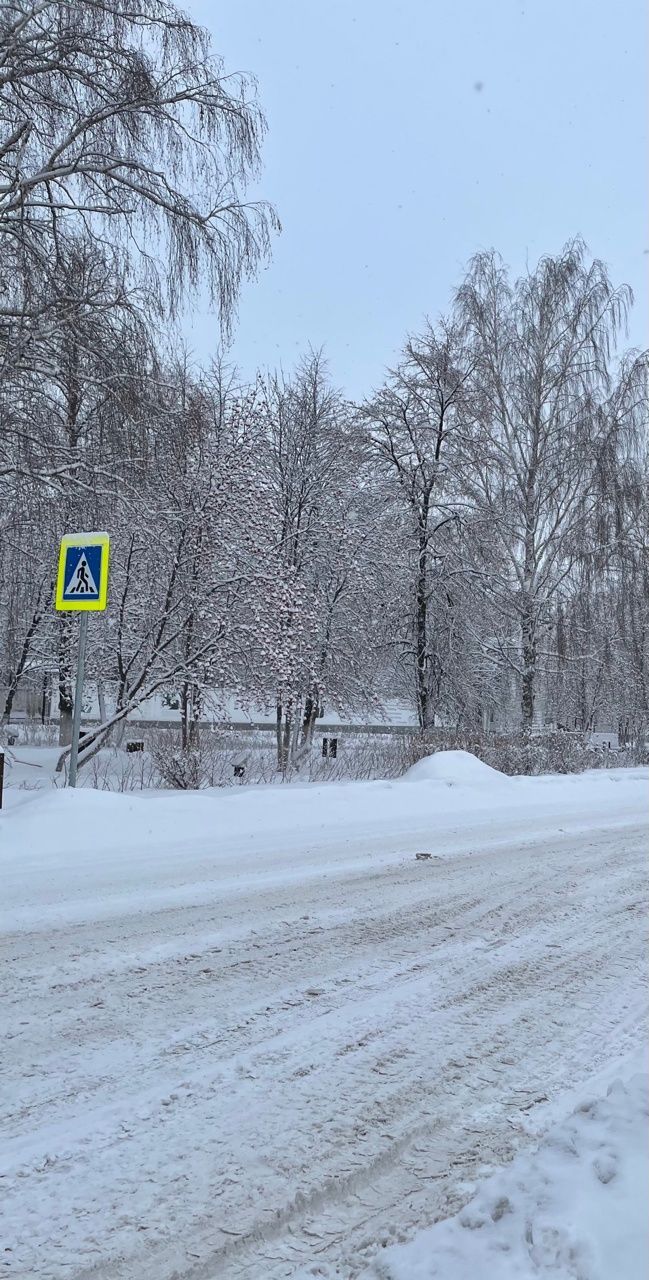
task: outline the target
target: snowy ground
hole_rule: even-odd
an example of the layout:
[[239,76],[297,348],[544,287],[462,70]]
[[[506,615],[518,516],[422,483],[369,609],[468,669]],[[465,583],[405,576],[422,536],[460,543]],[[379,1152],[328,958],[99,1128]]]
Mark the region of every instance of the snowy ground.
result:
[[533,1152],[518,1155],[512,1164],[486,1181],[474,1198],[456,1215],[419,1234],[409,1244],[388,1249],[367,1274],[367,1280],[470,1280],[476,1277],[495,1277],[499,1280],[533,1280],[541,1275],[558,1280],[638,1280],[646,1276],[649,1259],[649,1161],[647,1155],[648,1089],[646,1071],[626,1081],[613,1081],[604,1098],[587,1097],[567,1119],[556,1125]]
[[[551,1264],[561,1222],[552,1226],[552,1199],[564,1206],[567,1169],[532,1149],[552,1124],[578,1125],[576,1168],[615,1167],[612,1179],[591,1177],[610,1212],[609,1238],[625,1231],[616,1207],[637,1158],[623,1138],[639,1094],[631,1083],[628,1106],[605,1094],[614,1073],[629,1079],[645,1034],[644,866],[647,771],[633,770],[550,779],[505,779],[467,761],[438,759],[399,782],[136,797],[87,792],[9,793],[9,810],[0,817],[3,954],[0,974],[4,1015],[2,1184],[2,1272],[14,1280],[278,1280],[282,1277],[382,1275],[401,1280],[528,1277],[499,1263],[525,1232],[531,1196],[540,1264],[528,1274],[565,1275]],[[517,1156],[470,1208],[486,1222],[475,1232],[458,1220],[433,1227],[457,1268],[431,1269],[439,1245],[419,1229],[463,1210],[481,1178]],[[594,1280],[635,1280],[635,1271],[598,1272],[588,1225],[598,1222],[594,1198],[568,1276]],[[588,1147],[586,1112],[564,1119],[589,1092],[603,1098],[595,1117],[605,1138]],[[506,1197],[509,1212],[491,1212]]]

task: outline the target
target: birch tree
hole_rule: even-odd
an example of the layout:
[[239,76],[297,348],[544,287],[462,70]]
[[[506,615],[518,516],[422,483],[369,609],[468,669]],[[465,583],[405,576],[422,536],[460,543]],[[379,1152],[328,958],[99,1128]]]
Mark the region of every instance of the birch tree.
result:
[[253,270],[266,249],[274,215],[266,205],[246,202],[246,182],[257,171],[264,120],[254,98],[254,83],[242,75],[229,75],[211,47],[209,34],[165,0],[26,0],[6,0],[0,13],[0,233],[5,262],[19,283],[17,294],[9,288],[1,313],[5,320],[28,318],[39,305],[34,288],[68,236],[90,235],[157,288],[159,299],[174,311],[187,289],[206,284],[226,328],[242,275]]
[[574,239],[555,257],[543,258],[535,269],[513,283],[498,255],[486,252],[475,257],[457,296],[457,314],[473,350],[473,427],[464,447],[464,481],[468,494],[480,509],[485,536],[495,544],[494,561],[484,581],[500,613],[499,655],[519,678],[522,725],[529,730],[534,719],[542,645],[547,641],[552,602],[568,579],[587,538],[597,500],[597,470],[622,426],[609,404],[616,341],[624,327],[631,296],[627,287],[614,288],[603,263],[589,260],[584,243]]

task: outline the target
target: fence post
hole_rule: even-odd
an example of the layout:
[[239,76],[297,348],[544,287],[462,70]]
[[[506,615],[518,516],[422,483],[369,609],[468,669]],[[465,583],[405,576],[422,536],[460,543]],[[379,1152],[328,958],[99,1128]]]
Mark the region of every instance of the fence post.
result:
[[0,810],[2,809],[3,803],[4,768],[5,762],[5,756],[4,751],[0,748]]

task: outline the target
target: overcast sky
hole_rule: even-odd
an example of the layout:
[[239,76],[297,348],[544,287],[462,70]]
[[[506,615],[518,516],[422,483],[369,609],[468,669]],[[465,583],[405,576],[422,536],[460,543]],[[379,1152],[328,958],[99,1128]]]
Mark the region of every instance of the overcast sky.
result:
[[[258,366],[289,365],[309,343],[326,348],[334,378],[349,395],[360,396],[377,384],[407,333],[445,309],[470,255],[480,248],[496,247],[515,271],[579,233],[608,264],[615,282],[630,282],[636,295],[630,341],[646,345],[648,253],[646,167],[645,0],[416,0],[185,0],[184,9],[209,29],[228,69],[253,72],[269,127],[260,192],[276,205],[284,229],[274,243],[272,265],[242,291],[232,356],[247,376]],[[202,311],[187,331],[195,356],[208,359],[218,341],[216,320]]]

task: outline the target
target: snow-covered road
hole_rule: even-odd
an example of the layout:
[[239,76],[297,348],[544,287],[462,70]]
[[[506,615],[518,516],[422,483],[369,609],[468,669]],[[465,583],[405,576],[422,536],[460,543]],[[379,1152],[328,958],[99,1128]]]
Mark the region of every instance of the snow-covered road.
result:
[[272,1280],[292,1276],[353,1277],[367,1267],[383,1244],[401,1240],[467,1201],[469,1180],[526,1146],[559,1101],[637,1050],[644,1032],[644,784],[630,770],[626,776],[512,783],[446,789],[441,782],[284,790],[280,820],[274,791],[223,797],[143,799],[83,794],[37,798],[10,811],[4,831],[2,1142],[3,1275],[32,1280]]

